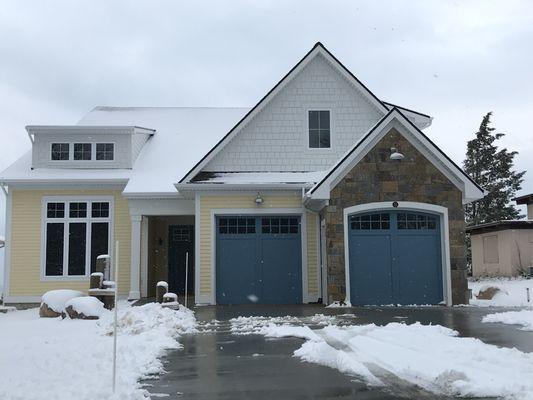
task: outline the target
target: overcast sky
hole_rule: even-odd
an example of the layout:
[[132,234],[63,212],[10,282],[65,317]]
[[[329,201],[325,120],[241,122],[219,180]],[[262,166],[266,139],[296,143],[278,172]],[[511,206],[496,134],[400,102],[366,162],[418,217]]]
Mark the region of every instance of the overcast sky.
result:
[[[486,112],[494,111],[494,127],[507,134],[502,144],[518,152],[517,168],[529,170],[533,165],[533,23],[533,2],[529,1],[307,1],[84,1],[1,1],[0,7],[0,170],[4,168],[31,147],[23,126],[30,124],[73,124],[95,105],[132,106],[252,106],[319,40],[380,98],[427,113],[434,117],[433,125],[425,132],[459,164],[463,161],[466,145]],[[533,177],[527,173],[523,192],[533,192]],[[4,229],[4,211],[0,210],[0,236]],[[0,209],[4,200],[0,195]]]

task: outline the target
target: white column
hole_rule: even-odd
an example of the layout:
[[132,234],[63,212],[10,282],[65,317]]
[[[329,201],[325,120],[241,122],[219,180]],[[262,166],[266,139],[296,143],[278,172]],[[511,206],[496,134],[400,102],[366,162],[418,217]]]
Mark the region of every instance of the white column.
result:
[[130,280],[130,290],[128,300],[135,300],[140,299],[140,273],[141,255],[140,257],[141,249],[141,225],[142,217],[139,215],[131,215],[131,257]]
[[144,216],[143,215],[141,223],[141,241],[142,239],[141,251],[141,297],[148,297],[148,222],[149,224],[148,217]]

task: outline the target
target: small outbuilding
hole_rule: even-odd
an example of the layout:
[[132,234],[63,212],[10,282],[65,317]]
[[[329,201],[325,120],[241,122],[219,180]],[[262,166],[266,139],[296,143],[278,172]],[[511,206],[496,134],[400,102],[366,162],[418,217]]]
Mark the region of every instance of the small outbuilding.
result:
[[466,229],[471,236],[472,266],[472,276],[477,277],[498,277],[502,276],[509,277],[517,276],[531,273],[533,269],[533,193],[513,199],[520,205],[527,205],[527,220],[507,220],[477,225]]

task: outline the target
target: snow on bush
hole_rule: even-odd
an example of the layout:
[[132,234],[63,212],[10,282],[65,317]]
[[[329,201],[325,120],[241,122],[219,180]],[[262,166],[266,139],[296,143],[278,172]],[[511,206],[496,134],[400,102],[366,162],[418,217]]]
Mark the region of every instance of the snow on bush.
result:
[[[516,307],[533,305],[533,280],[522,278],[481,278],[483,279],[469,280],[468,285],[472,291],[473,297],[470,301],[470,305],[481,306],[488,306]],[[494,287],[500,290],[491,300],[482,300],[476,298],[479,292],[491,287]],[[529,288],[530,294],[530,302],[527,301],[527,288]]]
[[65,303],[65,309],[70,306],[71,306],[74,311],[87,317],[100,317],[105,312],[109,312],[104,307],[103,303],[95,297],[89,296],[79,297],[73,298],[69,300]]
[[522,326],[521,330],[533,331],[533,310],[523,310],[519,311],[515,311],[496,313],[487,315],[483,317],[482,322],[487,323],[500,323],[514,325],[518,325]]
[[258,332],[270,337],[300,337],[308,340],[293,354],[303,360],[331,367],[345,373],[357,376],[371,385],[391,384],[391,374],[438,395],[472,397],[501,397],[511,399],[533,399],[533,354],[522,352],[516,349],[502,348],[484,343],[478,339],[459,337],[457,332],[438,325],[390,323],[384,326],[368,325],[340,327],[332,325],[314,331],[307,327],[282,325],[271,323],[260,328]]
[[146,399],[148,393],[140,387],[137,380],[163,372],[163,364],[159,359],[167,350],[181,347],[178,341],[180,333],[195,332],[195,320],[193,312],[183,308],[178,311],[166,309],[157,304],[149,304],[139,307],[130,307],[125,303],[119,302],[118,326],[117,393],[112,396],[112,358],[113,340],[112,333],[113,313],[105,311],[100,320],[87,321],[66,319],[40,319],[36,309],[0,315],[0,355],[0,399],[13,400],[33,400],[50,399],[59,400],[128,399],[137,400]]
[[58,290],[54,290],[46,292],[42,297],[42,303],[45,303],[49,308],[58,313],[64,312],[66,302],[74,298],[84,296],[83,292],[73,290],[63,289]]

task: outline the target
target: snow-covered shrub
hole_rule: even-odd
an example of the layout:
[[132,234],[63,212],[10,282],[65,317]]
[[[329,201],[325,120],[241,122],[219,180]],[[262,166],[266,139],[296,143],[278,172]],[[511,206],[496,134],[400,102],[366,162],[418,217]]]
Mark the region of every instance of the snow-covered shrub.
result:
[[54,318],[63,315],[65,311],[65,303],[70,300],[74,298],[84,296],[82,292],[73,290],[63,289],[58,290],[54,290],[47,292],[42,296],[42,300],[40,308],[40,317],[50,317]]

